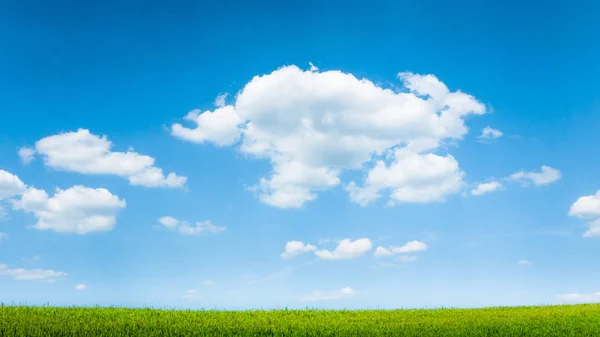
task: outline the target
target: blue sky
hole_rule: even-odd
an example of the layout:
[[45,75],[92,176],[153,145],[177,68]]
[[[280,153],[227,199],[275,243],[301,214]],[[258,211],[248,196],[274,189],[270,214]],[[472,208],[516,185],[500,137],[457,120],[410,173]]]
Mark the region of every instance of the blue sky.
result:
[[0,302],[10,303],[69,305],[109,305],[239,309],[288,307],[351,308],[468,307],[600,301],[600,204],[599,110],[600,79],[597,4],[592,1],[511,4],[482,2],[304,1],[270,2],[252,6],[243,2],[73,2],[0,1],[0,189]]

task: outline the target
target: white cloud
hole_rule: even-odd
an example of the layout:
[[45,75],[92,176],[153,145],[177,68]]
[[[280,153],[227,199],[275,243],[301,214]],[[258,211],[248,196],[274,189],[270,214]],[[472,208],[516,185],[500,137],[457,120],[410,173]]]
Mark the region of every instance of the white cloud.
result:
[[600,236],[600,219],[597,219],[597,220],[590,222],[587,224],[588,228],[588,230],[584,232],[583,237],[587,238]]
[[200,298],[200,293],[197,291],[199,290],[191,289],[189,291],[188,289],[182,297],[184,299],[196,299]]
[[26,190],[26,186],[17,176],[6,171],[0,169],[0,200],[10,198],[22,194]]
[[532,264],[532,262],[528,260],[519,260],[518,259],[517,264],[524,265],[528,265]]
[[569,213],[570,216],[574,216],[583,219],[600,218],[600,190],[598,190],[595,195],[585,196],[578,198],[575,202],[571,207]]
[[149,156],[139,154],[131,150],[127,152],[117,152],[111,151],[113,144],[104,136],[100,137],[91,133],[86,129],[79,129],[75,132],[62,133],[44,138],[36,142],[35,147],[36,153],[42,155],[46,166],[61,170],[86,174],[96,174],[117,175],[128,179],[130,184],[148,187],[182,187],[188,179],[170,172],[166,177],[160,168],[154,166],[155,159]]
[[75,290],[82,291],[87,289],[87,285],[85,284],[78,284],[75,286]]
[[309,244],[305,244],[299,241],[290,241],[286,243],[285,249],[283,253],[281,253],[281,259],[289,259],[304,253],[317,250],[316,246]]
[[483,141],[495,139],[499,138],[503,136],[503,133],[500,131],[492,128],[488,126],[482,129],[481,135],[477,138],[481,141]]
[[392,256],[393,254],[390,250],[385,248],[381,246],[378,246],[375,251],[374,254],[375,257],[381,257]]
[[194,235],[203,233],[210,234],[216,234],[220,232],[225,230],[226,227],[216,226],[209,221],[204,221],[202,222],[198,222],[193,226],[188,225],[184,223],[178,227],[178,233],[185,235]]
[[216,98],[214,104],[219,108],[221,108],[225,106],[226,104],[226,100],[228,96],[228,93],[222,93],[224,94],[219,94]]
[[397,254],[398,253],[411,253],[415,252],[426,251],[428,246],[424,243],[419,241],[414,240],[416,241],[411,241],[404,245],[399,247],[393,246],[390,247],[390,249],[393,253]]
[[540,172],[528,172],[522,171],[512,174],[508,179],[510,180],[519,181],[523,184],[533,183],[533,185],[537,186],[541,186],[549,184],[555,182],[561,178],[561,174],[559,170],[543,165]]
[[383,160],[378,161],[373,169],[369,170],[364,186],[359,188],[353,181],[345,188],[350,194],[351,200],[361,205],[366,205],[380,197],[380,191],[390,189],[392,202],[426,203],[436,201],[444,201],[447,195],[458,193],[462,189],[464,173],[459,169],[458,162],[450,155],[442,156],[431,154],[418,154],[402,149],[395,151],[394,162],[387,166]]
[[589,303],[600,302],[600,292],[595,292],[597,293],[585,294],[573,293],[569,294],[557,295],[558,300],[563,301],[561,302],[583,303]]
[[187,128],[178,123],[173,125],[171,130],[171,134],[178,138],[195,143],[212,142],[219,146],[226,146],[235,144],[240,138],[240,132],[238,127],[243,121],[232,106],[222,106],[213,111],[207,111],[193,110],[188,113],[184,119],[196,124],[196,129],[191,129]]
[[34,160],[35,150],[31,148],[27,147],[22,147],[21,149],[20,147],[18,154],[22,162],[26,165],[30,163]]
[[414,240],[409,242],[402,246],[390,246],[386,248],[380,246],[376,248],[375,253],[374,252],[375,257],[384,257],[404,253],[411,253],[425,251],[427,250],[427,246],[424,242]]
[[417,256],[400,256],[396,258],[397,261],[405,263],[413,262],[417,260]]
[[67,273],[63,272],[59,272],[51,270],[39,269],[27,269],[19,268],[11,269],[5,264],[0,264],[0,276],[7,276],[13,279],[18,280],[33,280],[52,279],[60,277],[66,277]]
[[[393,200],[400,202],[419,202],[442,201],[445,196],[458,192],[462,183],[462,174],[454,157],[427,153],[439,148],[442,141],[459,139],[468,132],[463,119],[469,115],[479,115],[486,112],[486,107],[471,96],[459,91],[452,92],[433,75],[399,74],[399,78],[410,92],[398,92],[380,87],[371,82],[340,71],[320,71],[314,67],[304,71],[295,66],[285,66],[265,75],[253,77],[236,96],[233,104],[204,112],[194,111],[185,118],[198,124],[192,130],[177,123],[172,126],[172,135],[197,143],[212,142],[219,146],[231,145],[241,140],[239,151],[252,157],[269,159],[273,167],[272,174],[259,180],[255,187],[261,201],[272,206],[284,208],[297,208],[317,197],[317,192],[336,187],[341,183],[339,176],[343,170],[361,170],[376,157],[395,147],[403,147],[404,151],[390,151],[390,165],[379,164],[361,189],[354,183],[349,184],[352,200],[363,203],[376,199],[381,191],[390,191]],[[415,171],[403,161],[427,167],[426,172]],[[403,178],[394,178],[399,173]]]
[[214,282],[210,280],[205,280],[203,283],[204,285],[209,286],[215,285],[215,282]]
[[316,256],[324,260],[331,260],[350,259],[357,258],[363,255],[372,249],[372,245],[371,241],[367,238],[364,238],[353,241],[349,239],[345,239],[340,242],[333,252],[326,250],[319,250],[315,252]]
[[8,235],[6,233],[0,232],[0,241],[8,239]]
[[57,188],[53,197],[49,198],[45,191],[29,187],[18,200],[13,201],[14,209],[33,213],[37,219],[35,228],[41,230],[52,230],[58,232],[68,232],[82,234],[98,231],[109,231],[115,226],[117,212],[126,206],[126,202],[104,188],[95,189],[77,185],[65,190]]
[[336,291],[316,291],[311,294],[300,299],[302,301],[313,301],[334,300],[339,299],[351,296],[356,294],[356,291],[349,287],[346,287]]
[[159,218],[158,222],[162,224],[166,228],[170,230],[175,231],[182,235],[214,234],[218,234],[226,229],[227,227],[217,226],[208,221],[196,222],[195,225],[191,225],[184,221],[181,221],[172,217],[167,216]]
[[588,230],[584,232],[583,237],[587,238],[600,236],[600,190],[598,190],[595,195],[585,196],[578,198],[571,207],[569,211],[569,215],[577,217],[581,219],[595,219],[587,224]]
[[160,223],[165,227],[169,229],[174,229],[180,222],[179,220],[172,217],[166,216],[159,218],[159,223]]
[[483,183],[479,184],[476,188],[471,191],[471,194],[475,196],[479,196],[488,193],[496,191],[502,188],[503,186],[499,183],[495,181],[491,181],[493,182]]

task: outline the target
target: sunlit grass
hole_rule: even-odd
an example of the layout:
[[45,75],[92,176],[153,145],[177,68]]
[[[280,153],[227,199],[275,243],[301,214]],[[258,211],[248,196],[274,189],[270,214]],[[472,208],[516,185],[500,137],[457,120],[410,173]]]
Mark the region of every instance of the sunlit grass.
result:
[[596,304],[581,305],[470,309],[329,311],[321,310],[225,311],[200,311],[110,308],[70,308],[7,306],[0,306],[0,336],[193,336],[545,336],[600,336],[600,305]]

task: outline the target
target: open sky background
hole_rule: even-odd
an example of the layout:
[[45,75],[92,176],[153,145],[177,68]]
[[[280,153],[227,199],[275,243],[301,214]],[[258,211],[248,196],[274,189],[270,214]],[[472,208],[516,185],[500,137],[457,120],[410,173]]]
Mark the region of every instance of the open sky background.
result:
[[470,307],[600,301],[600,94],[600,3],[596,1],[139,1],[58,1],[0,0],[0,250],[0,303],[143,306],[236,309],[289,307],[352,308]]

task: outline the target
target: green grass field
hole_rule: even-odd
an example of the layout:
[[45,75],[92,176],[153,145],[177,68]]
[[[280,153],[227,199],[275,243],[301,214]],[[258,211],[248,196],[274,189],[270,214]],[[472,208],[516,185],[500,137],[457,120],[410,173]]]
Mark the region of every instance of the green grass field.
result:
[[11,336],[171,336],[520,336],[600,336],[600,305],[566,305],[560,306],[469,309],[331,311],[318,310],[234,311],[191,311],[109,308],[67,308],[0,306],[0,336],[6,337]]

